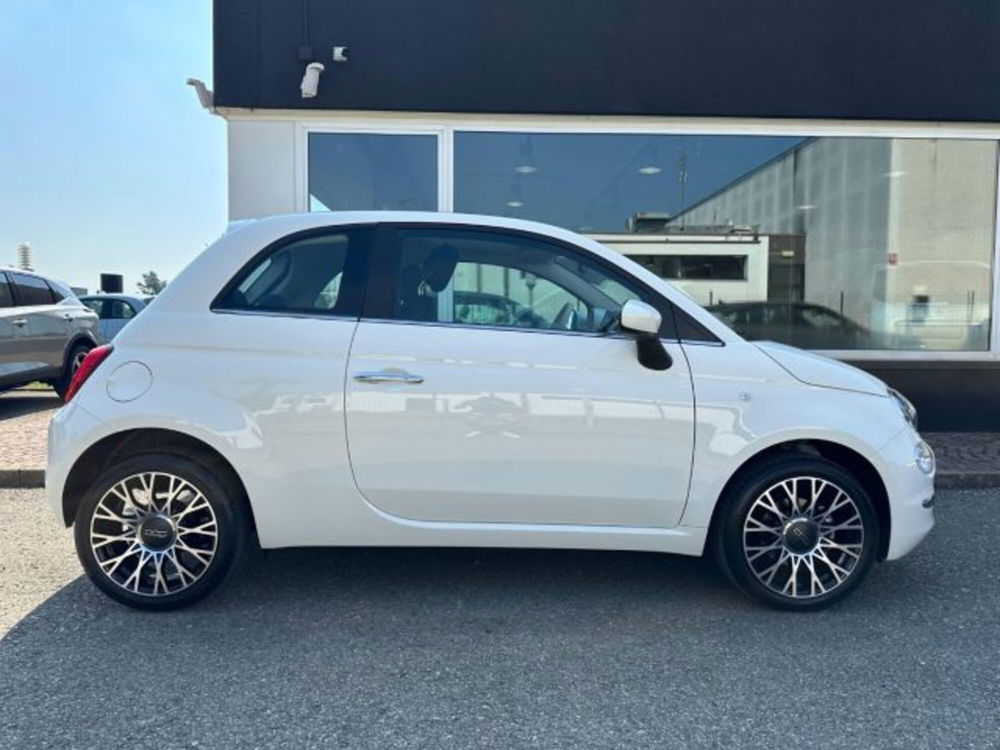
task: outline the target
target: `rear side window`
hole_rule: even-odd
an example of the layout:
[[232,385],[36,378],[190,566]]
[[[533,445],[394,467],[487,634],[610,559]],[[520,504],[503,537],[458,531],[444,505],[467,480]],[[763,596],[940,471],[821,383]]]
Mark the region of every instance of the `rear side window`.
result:
[[19,305],[26,306],[45,305],[54,304],[54,298],[50,288],[44,279],[37,277],[14,273],[9,273]]
[[217,299],[212,309],[222,310],[331,315],[358,315],[363,279],[371,233],[369,228],[353,228],[345,230],[314,232],[296,237],[269,249],[249,263],[230,283]]
[[60,282],[49,279],[48,284],[53,294],[55,302],[61,302],[65,300],[75,301],[76,297],[74,293],[71,289]]
[[13,298],[10,286],[8,282],[6,274],[0,272],[0,308],[8,308],[14,306]]

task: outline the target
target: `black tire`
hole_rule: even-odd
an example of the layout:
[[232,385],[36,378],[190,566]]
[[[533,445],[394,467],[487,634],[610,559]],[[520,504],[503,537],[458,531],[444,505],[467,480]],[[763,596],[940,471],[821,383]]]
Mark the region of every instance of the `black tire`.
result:
[[[881,533],[872,499],[859,482],[840,466],[817,456],[799,455],[775,459],[750,470],[736,481],[721,501],[713,539],[715,556],[723,571],[738,588],[753,598],[775,608],[801,611],[822,609],[842,600],[861,584],[876,558]],[[794,490],[796,507],[791,507]],[[815,545],[808,551],[815,537]]]
[[70,350],[67,356],[62,375],[56,380],[52,382],[53,387],[60,398],[64,399],[73,377],[86,354],[95,347],[90,344],[80,342],[74,345]]
[[[252,530],[241,488],[228,486],[209,468],[187,457],[164,453],[145,453],[124,460],[104,472],[83,496],[76,514],[74,534],[78,556],[90,580],[110,598],[136,609],[167,610],[191,605],[218,588],[251,544]],[[151,473],[153,492],[157,498],[152,508],[143,505],[143,487],[149,487]],[[133,499],[131,512],[121,500],[122,492]],[[106,537],[121,534],[125,539],[106,543]],[[164,497],[176,489],[175,499],[164,504]]]

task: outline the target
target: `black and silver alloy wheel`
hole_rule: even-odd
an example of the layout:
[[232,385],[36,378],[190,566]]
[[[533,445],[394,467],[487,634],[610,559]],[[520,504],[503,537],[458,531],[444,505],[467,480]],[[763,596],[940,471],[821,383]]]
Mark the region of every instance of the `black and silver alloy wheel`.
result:
[[833,482],[814,476],[796,476],[781,481],[764,490],[751,506],[743,524],[743,549],[747,564],[760,582],[779,595],[795,598],[825,595],[846,582],[860,559],[864,544],[864,527],[858,507],[850,495]]
[[765,462],[738,480],[721,502],[714,542],[717,557],[724,571],[737,586],[758,600],[779,608],[805,610],[822,608],[842,599],[860,583],[875,560],[880,531],[873,503],[864,487],[842,467],[817,456],[792,455]]
[[194,603],[217,587],[243,553],[252,535],[247,506],[241,488],[220,478],[226,475],[208,460],[166,453],[149,453],[127,458],[104,472],[85,493],[76,512],[75,535],[77,553],[91,581],[110,597],[129,606],[145,609],[171,609]]
[[101,569],[110,580],[133,594],[149,596],[157,596],[180,592],[195,583],[211,565],[218,544],[218,523],[214,511],[202,492],[189,481],[176,475],[157,472],[143,472],[122,479],[105,492],[91,517],[90,532],[91,550]]

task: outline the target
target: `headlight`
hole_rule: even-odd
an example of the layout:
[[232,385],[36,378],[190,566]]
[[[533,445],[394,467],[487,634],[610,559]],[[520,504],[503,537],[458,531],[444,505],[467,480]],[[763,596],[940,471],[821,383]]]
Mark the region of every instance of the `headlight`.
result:
[[889,396],[896,402],[907,422],[915,429],[917,428],[917,411],[913,404],[908,399],[895,389],[889,388],[888,391]]
[[922,472],[927,475],[931,475],[935,469],[935,457],[932,450],[928,444],[921,440],[915,445],[914,450],[915,463]]

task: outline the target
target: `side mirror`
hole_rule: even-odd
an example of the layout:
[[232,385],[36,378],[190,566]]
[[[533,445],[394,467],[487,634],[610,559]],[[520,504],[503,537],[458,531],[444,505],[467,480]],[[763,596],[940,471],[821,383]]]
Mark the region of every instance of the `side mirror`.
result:
[[623,330],[637,333],[658,334],[662,323],[662,317],[659,311],[650,305],[638,300],[631,299],[626,301],[621,309],[620,318],[620,325]]
[[650,305],[638,300],[627,300],[622,308],[620,315],[620,326],[624,331],[636,334],[637,357],[640,364],[648,369],[661,371],[672,367],[672,359],[660,340],[659,335],[662,319],[660,312]]

